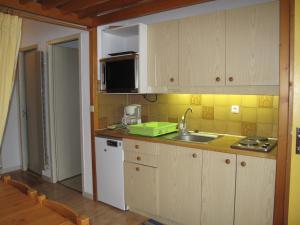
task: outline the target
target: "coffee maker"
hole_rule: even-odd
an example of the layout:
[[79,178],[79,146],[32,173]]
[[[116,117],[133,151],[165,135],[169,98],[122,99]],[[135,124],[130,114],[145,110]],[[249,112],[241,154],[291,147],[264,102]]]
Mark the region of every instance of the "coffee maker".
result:
[[122,119],[122,123],[125,125],[141,124],[141,105],[136,104],[132,104],[130,105],[125,106],[124,111],[124,115]]

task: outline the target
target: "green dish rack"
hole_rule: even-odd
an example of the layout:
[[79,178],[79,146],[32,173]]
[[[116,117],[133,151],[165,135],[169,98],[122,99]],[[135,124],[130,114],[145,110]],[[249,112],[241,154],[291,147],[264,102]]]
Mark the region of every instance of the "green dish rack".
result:
[[133,125],[129,125],[128,127],[130,135],[131,134],[135,134],[139,135],[146,136],[154,137],[170,133],[177,131],[177,123],[163,122],[146,122],[148,123],[144,123]]

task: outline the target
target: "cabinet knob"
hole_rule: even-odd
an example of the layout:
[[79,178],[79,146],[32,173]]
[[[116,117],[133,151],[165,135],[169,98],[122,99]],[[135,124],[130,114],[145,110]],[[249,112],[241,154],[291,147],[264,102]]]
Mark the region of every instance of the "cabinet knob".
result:
[[221,81],[221,78],[220,77],[216,77],[215,81],[216,79],[216,83],[217,82]]
[[139,149],[139,145],[135,145],[135,149]]
[[192,156],[193,158],[197,158],[197,154],[195,153],[193,153]]
[[140,161],[141,159],[141,157],[139,156],[137,156],[137,160]]
[[229,81],[232,82],[234,81],[234,78],[233,77],[229,77]]
[[230,164],[231,163],[230,159],[226,159],[225,162],[226,164]]
[[140,168],[138,167],[134,168],[137,170],[135,171],[140,171]]
[[245,167],[246,166],[246,162],[244,161],[242,161],[241,164],[242,167]]
[[170,82],[174,82],[174,78],[170,78]]

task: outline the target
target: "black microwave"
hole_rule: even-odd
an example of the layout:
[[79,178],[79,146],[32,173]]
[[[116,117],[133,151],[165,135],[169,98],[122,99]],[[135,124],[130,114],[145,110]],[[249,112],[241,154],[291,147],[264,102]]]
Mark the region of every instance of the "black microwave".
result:
[[101,84],[100,87],[101,91],[105,91],[109,93],[138,93],[138,70],[139,72],[138,63],[138,54],[134,53],[135,54],[130,54],[118,56],[111,57],[100,60],[101,68],[101,75],[100,80]]

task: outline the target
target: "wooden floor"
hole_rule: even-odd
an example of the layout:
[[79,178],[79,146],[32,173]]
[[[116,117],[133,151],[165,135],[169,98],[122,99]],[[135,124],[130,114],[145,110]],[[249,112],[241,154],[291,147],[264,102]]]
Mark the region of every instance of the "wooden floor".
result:
[[49,198],[63,203],[69,206],[78,212],[78,213],[88,215],[91,219],[91,225],[139,225],[146,220],[146,218],[131,212],[124,212],[115,208],[111,207],[107,205],[84,198],[81,194],[73,190],[67,188],[60,184],[54,184],[43,181],[42,179],[30,173],[21,171],[17,171],[15,172],[9,173],[13,179],[21,181],[27,184],[33,188],[44,194]]

